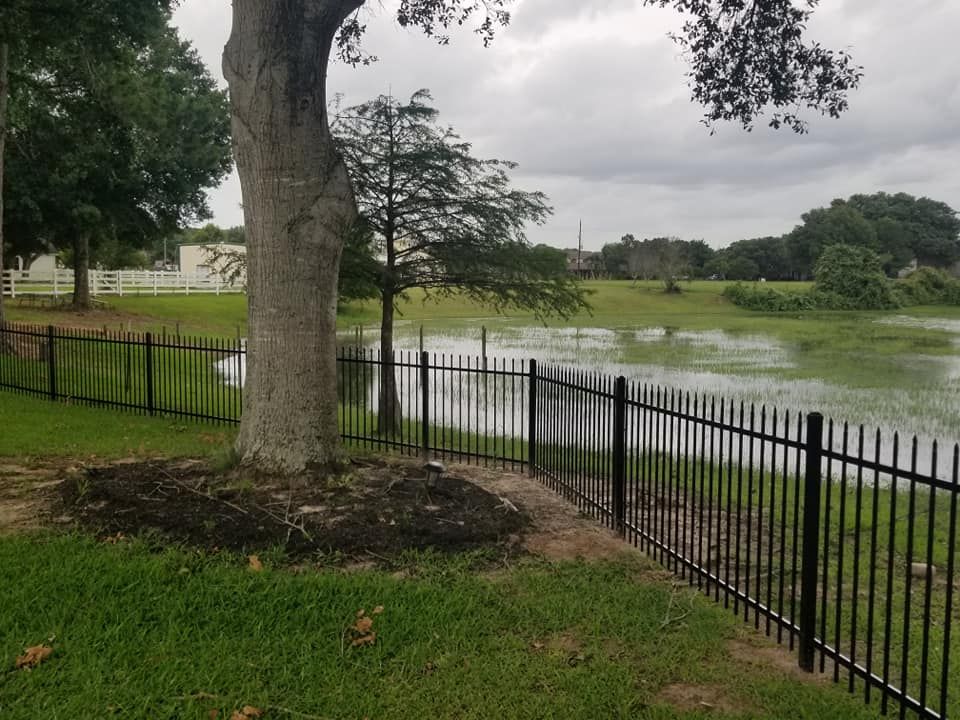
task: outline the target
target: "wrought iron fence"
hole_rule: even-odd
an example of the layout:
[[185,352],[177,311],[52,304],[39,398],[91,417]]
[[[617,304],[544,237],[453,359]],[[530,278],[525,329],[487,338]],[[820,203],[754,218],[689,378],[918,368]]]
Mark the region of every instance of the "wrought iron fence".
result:
[[[950,665],[960,643],[953,633],[960,448],[921,443],[805,415],[648,386],[589,372],[527,363],[402,352],[387,360],[374,351],[347,347],[338,350],[338,386],[342,438],[355,446],[520,468],[559,492],[704,593],[793,651],[804,669],[824,673],[887,710],[933,719],[960,713],[960,683]],[[241,414],[244,347],[240,341],[6,325],[0,328],[0,387],[49,398],[222,423],[238,423]],[[399,411],[389,424],[378,414],[380,388],[394,386]]]

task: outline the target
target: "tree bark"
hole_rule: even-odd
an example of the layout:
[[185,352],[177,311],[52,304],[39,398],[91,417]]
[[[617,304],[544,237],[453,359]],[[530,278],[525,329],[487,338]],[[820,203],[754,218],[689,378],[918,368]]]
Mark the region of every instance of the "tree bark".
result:
[[[9,44],[0,42],[0,327],[5,323],[4,297],[2,292],[4,235],[3,230],[4,208],[3,200],[4,190],[4,167],[5,145],[7,130],[7,110],[9,94]],[[5,351],[7,344],[5,338],[0,338],[0,352]]]
[[396,374],[393,362],[395,358],[393,340],[394,310],[394,296],[392,292],[386,290],[382,296],[382,318],[380,335],[381,343],[381,363],[380,384],[378,402],[378,431],[380,435],[390,436],[394,435],[400,427],[401,419],[401,409],[396,379]]
[[77,310],[86,310],[91,307],[89,281],[89,233],[85,230],[78,230],[74,238],[73,246],[74,262],[74,277],[73,308]]
[[241,182],[246,227],[249,336],[247,345],[244,408],[237,444],[242,466],[259,474],[299,477],[306,481],[338,471],[346,460],[338,429],[336,342],[336,313],[339,265],[345,229],[356,220],[356,205],[346,168],[331,139],[326,109],[326,74],[332,43],[340,25],[364,0],[287,0],[280,2],[233,0],[233,30],[224,52],[223,69],[230,88],[234,153]]

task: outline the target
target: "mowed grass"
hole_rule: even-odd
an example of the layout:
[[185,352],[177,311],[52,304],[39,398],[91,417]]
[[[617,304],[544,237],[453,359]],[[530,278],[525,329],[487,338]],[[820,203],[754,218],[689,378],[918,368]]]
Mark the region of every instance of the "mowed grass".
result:
[[[223,717],[248,704],[266,711],[266,718],[697,718],[710,717],[710,708],[695,699],[683,708],[659,695],[666,686],[682,683],[735,718],[874,718],[878,713],[835,686],[803,682],[764,661],[730,643],[743,633],[736,620],[691,590],[661,581],[642,558],[624,557],[601,563],[525,561],[491,575],[475,572],[476,556],[406,556],[403,574],[384,571],[308,571],[295,574],[266,560],[266,571],[250,573],[245,558],[210,556],[138,542],[108,545],[76,536],[41,535],[0,539],[0,658],[7,669],[25,647],[47,641],[56,649],[50,659],[31,672],[6,670],[0,683],[0,715],[7,720],[120,717],[135,719]],[[376,644],[352,648],[349,629],[361,608],[370,613],[379,604],[385,609],[375,618]]]
[[111,459],[135,456],[211,457],[223,452],[235,436],[235,429],[168,418],[153,418],[114,410],[51,402],[45,398],[0,391],[0,457],[25,463],[60,458],[86,458]]
[[[213,458],[222,454],[233,436],[233,431],[229,429],[225,430],[215,429],[191,423],[181,423],[162,418],[150,418],[121,414],[109,410],[105,411],[52,403],[42,398],[35,398],[9,394],[4,394],[5,403],[0,407],[0,424],[5,427],[15,428],[14,432],[7,434],[0,443],[0,457],[12,458],[16,463],[27,463],[32,459],[56,460],[57,457],[70,458],[80,458],[89,461],[103,460],[118,457],[147,457],[160,454],[173,455],[188,455]],[[667,601],[668,609],[659,622],[664,623],[672,611],[670,607],[675,605],[675,612],[682,617],[688,612],[688,605],[691,612],[694,604],[707,602],[707,605],[697,612],[704,612],[706,618],[714,611],[720,614],[716,619],[704,620],[710,632],[704,631],[707,638],[704,645],[693,650],[689,645],[697,643],[697,639],[684,636],[682,640],[663,639],[666,648],[672,649],[677,646],[679,652],[688,654],[677,657],[669,654],[670,664],[662,666],[659,660],[653,664],[653,669],[645,672],[663,672],[663,680],[655,682],[640,681],[635,678],[629,681],[629,692],[621,693],[622,697],[616,700],[611,709],[602,703],[598,706],[603,712],[604,717],[634,716],[643,717],[686,717],[686,715],[673,713],[669,708],[659,707],[656,702],[656,693],[665,685],[673,683],[684,683],[714,687],[712,692],[719,692],[723,695],[733,695],[736,703],[743,703],[744,712],[743,717],[784,717],[780,713],[785,712],[787,708],[781,708],[774,704],[757,703],[746,698],[755,698],[758,692],[763,697],[764,691],[749,682],[752,670],[745,666],[737,671],[743,673],[742,679],[738,681],[744,683],[742,688],[731,688],[727,682],[722,682],[723,675],[718,658],[725,658],[728,654],[723,647],[717,648],[717,643],[721,641],[725,642],[737,632],[729,624],[729,611],[725,612],[718,606],[713,606],[713,611],[710,610],[711,605],[702,598],[697,597],[685,588],[676,588],[668,590],[670,582],[661,578],[652,584],[658,588],[658,592],[669,592],[673,597]],[[100,689],[96,702],[103,702],[107,706],[124,709],[123,716],[140,717],[166,716],[177,717],[200,717],[201,703],[190,703],[198,698],[192,697],[199,693],[213,695],[222,700],[252,694],[248,688],[253,680],[245,677],[235,685],[230,682],[213,685],[201,683],[192,686],[196,688],[217,687],[217,692],[204,689],[196,689],[192,693],[183,689],[185,680],[177,680],[176,692],[170,691],[179,707],[186,703],[186,707],[176,710],[169,705],[165,705],[160,701],[170,699],[158,694],[160,690],[150,683],[143,681],[145,689],[141,699],[145,704],[129,705],[130,701],[122,694],[111,694],[105,690],[114,684],[108,673],[104,677],[104,688]],[[532,658],[537,661],[542,659],[539,652],[542,648],[533,647],[537,642],[548,646],[551,641],[566,648],[573,642],[578,649],[575,655],[576,664],[582,661],[576,659],[581,653],[586,657],[594,658],[593,652],[585,649],[599,644],[608,649],[613,643],[619,649],[621,642],[629,642],[633,635],[626,634],[627,641],[621,639],[619,626],[614,625],[611,629],[607,629],[607,620],[602,617],[597,617],[593,625],[581,618],[575,622],[571,621],[570,627],[562,631],[555,630],[551,624],[541,633],[544,637],[528,640],[530,646],[523,652],[529,652],[532,647],[535,651]],[[710,480],[710,487],[719,487],[725,485],[724,495],[729,497],[732,492],[736,498],[734,505],[746,508],[749,504],[754,506],[763,505],[763,499],[759,496],[761,484],[749,482],[737,474],[736,483],[729,474],[725,477],[718,476]],[[686,499],[688,489],[691,503],[700,492],[694,479],[697,474],[686,466],[686,461],[672,462],[669,480],[661,477],[660,494],[672,496],[682,492]],[[792,478],[783,478],[777,492],[777,501],[773,503],[773,510],[762,513],[766,522],[775,522],[779,532],[780,523],[786,521],[787,525],[786,537],[788,541],[792,533],[790,528],[794,511],[794,498],[796,494]],[[412,569],[416,573],[424,572],[429,575],[448,576],[452,573],[461,581],[466,583],[469,577],[471,582],[478,581],[482,584],[482,580],[475,577],[469,572],[472,562],[468,556],[454,561],[443,561],[427,560],[426,570],[422,570],[420,558],[412,560],[408,569]],[[236,568],[243,565],[243,560],[237,558],[225,560],[223,567],[209,558],[202,558],[186,551],[176,555],[177,551],[171,551],[173,559],[169,560],[170,567],[179,563],[178,572],[183,568],[192,573],[195,565],[202,568],[214,567],[214,577],[220,577],[217,573],[241,573]],[[896,601],[891,609],[894,619],[892,636],[894,657],[892,679],[899,679],[899,658],[900,630],[902,626],[903,611],[902,607],[903,589],[902,580],[904,563],[898,554],[896,579],[894,589]],[[624,668],[615,667],[626,657],[632,658],[628,664],[631,669],[637,660],[634,655],[618,649],[613,658],[608,658],[612,666],[604,665],[604,673],[610,672],[604,677],[591,679],[590,683],[599,683],[600,688],[607,682],[623,683],[628,681],[623,676]],[[876,551],[885,557],[886,553],[884,541],[888,533],[889,524],[890,493],[880,489],[878,506],[880,511],[877,521],[880,531],[876,537],[881,541]],[[844,527],[844,542],[848,551],[847,560],[846,583],[850,583],[850,569],[856,536],[852,532],[853,528],[851,524],[853,519],[852,500],[848,496],[847,509],[840,524]],[[912,670],[918,670],[920,649],[918,631],[921,626],[922,602],[917,598],[911,613],[915,619],[913,640],[910,653]],[[398,714],[391,704],[372,706],[364,704],[357,706],[358,718],[366,715],[373,717],[377,716],[388,717],[416,717],[416,714]],[[840,531],[838,525],[839,518],[837,514],[843,496],[853,490],[848,485],[842,489],[837,484],[831,485],[830,500],[825,501],[834,507],[831,534],[835,538]],[[581,717],[591,717],[588,704],[566,704],[569,699],[564,699],[562,703],[551,707],[558,716]],[[93,564],[104,562],[97,553],[108,553],[113,549],[103,548],[88,544],[81,538],[73,538],[68,540],[57,539],[56,542],[76,542],[83,546],[83,554],[89,555]],[[172,642],[168,636],[173,631],[168,627],[161,639],[152,638],[142,641],[147,646],[152,648],[152,643],[160,643],[161,648],[153,651],[156,657],[173,657],[176,653],[165,646],[165,642]],[[933,558],[934,562],[942,567],[945,560],[943,556],[945,549],[943,534],[945,525],[938,521]],[[917,540],[915,547],[916,557],[924,557],[927,552],[922,540],[926,534],[924,517],[920,514],[915,532]],[[933,648],[934,664],[938,663],[939,649],[942,645],[942,636],[939,625],[934,625],[931,638]],[[832,642],[834,633],[834,606],[832,598],[828,605],[827,616],[827,636]],[[856,623],[861,645],[866,634],[865,622],[867,617],[866,608],[861,606],[861,612]],[[743,550],[743,561],[749,562],[749,541],[746,535],[741,539],[738,532],[734,546]],[[569,603],[577,604],[584,601],[580,596],[580,588],[574,583],[570,583],[569,592],[577,594],[576,598],[566,598],[555,600],[565,605]],[[549,717],[550,713],[540,714],[526,714],[508,705],[502,709],[510,717]],[[637,574],[639,559],[635,558],[631,561],[614,563],[614,566],[624,569],[632,576]],[[283,694],[279,700],[274,694],[272,702],[274,706],[294,708],[302,708],[297,712],[305,712],[302,705],[290,705],[291,698]],[[84,597],[88,598],[96,596],[96,589],[89,589],[79,593],[68,584],[64,588],[73,597]],[[868,567],[865,561],[860,565],[859,574],[861,582],[861,593],[866,592],[868,576]],[[902,522],[897,524],[897,533],[895,546],[902,550],[905,543],[905,528]],[[848,598],[844,605],[841,627],[848,627],[851,621],[849,617],[852,607]],[[53,624],[45,637],[51,634],[64,638],[63,628],[65,620]],[[695,672],[684,666],[684,672],[679,674],[677,667],[684,657],[694,660]],[[869,519],[873,514],[868,494],[862,516],[866,522],[865,528],[869,528]],[[619,593],[617,584],[606,587],[598,586],[595,590],[599,594],[610,593],[615,596]],[[118,654],[114,661],[126,667],[131,664],[124,654],[126,650],[110,650]],[[934,606],[934,617],[943,616],[942,598],[938,592]],[[859,711],[854,703],[849,705],[851,714],[829,715],[833,717],[860,717]],[[439,666],[435,660],[426,659],[423,666],[429,670],[428,675],[433,674]],[[90,707],[79,705],[75,709],[82,716],[97,716]],[[350,713],[343,714],[331,713],[325,706],[321,706],[324,710],[320,717],[353,717]],[[404,682],[409,684],[409,679],[405,679],[400,675],[387,675],[386,680],[379,678],[385,682]],[[217,580],[220,592],[231,594],[239,591],[235,589],[228,589],[226,581]],[[146,610],[142,608],[138,610],[134,607],[125,609],[124,613],[136,619],[138,611],[142,615]],[[464,714],[450,715],[458,717],[484,717],[479,711],[470,710]],[[185,635],[190,636],[193,630],[186,630],[181,627],[173,633],[174,637],[181,638]],[[833,554],[830,565],[830,577],[834,579],[837,571],[836,558]],[[268,683],[265,687],[260,687],[260,695],[256,696],[258,702],[264,702],[264,691],[271,691],[272,686]],[[882,592],[886,573],[881,571],[877,578],[878,590]],[[790,681],[771,673],[770,682],[789,684]],[[267,655],[272,658],[284,656],[271,646],[266,649]],[[595,566],[583,565],[581,570],[591,577],[595,570]],[[882,594],[878,599],[878,618],[884,617]],[[24,457],[25,448],[36,448],[35,458]],[[210,628],[215,621],[210,620],[211,626],[204,626],[198,630],[201,637],[205,637],[204,633],[211,632]],[[279,632],[290,640],[295,628],[291,627]],[[651,646],[643,645],[635,651],[642,654],[652,652]],[[942,502],[937,509],[937,515],[941,518],[948,509]],[[410,661],[408,656],[404,655],[397,660],[403,668]],[[494,642],[488,652],[499,653],[505,652]],[[341,683],[345,680],[335,673],[328,681]],[[811,714],[789,715],[799,717],[816,717],[813,706],[810,707]],[[3,713],[3,693],[0,689],[0,717],[7,717]],[[765,587],[758,586],[753,590],[763,599]],[[771,692],[770,697],[781,697],[784,691],[782,688]],[[543,668],[534,668],[534,678],[540,678],[539,674],[548,671]],[[428,607],[423,610],[424,615],[436,614],[436,608]],[[145,677],[150,674],[145,667],[135,671],[133,676],[138,678],[137,673],[142,672]],[[51,540],[48,536],[37,541],[45,548]],[[641,618],[637,620],[642,626],[644,622],[654,623],[655,618]],[[915,688],[918,679],[911,670],[911,687]],[[32,577],[36,574],[35,570],[24,568],[25,576]],[[42,717],[47,707],[41,704],[35,708]],[[652,607],[644,600],[641,616]],[[183,591],[192,596],[198,593],[195,588],[188,588]],[[470,662],[469,655],[463,668],[459,668],[461,672],[467,672]],[[383,600],[369,600],[368,605],[385,604]],[[0,539],[0,563],[2,563],[3,545],[6,541]],[[634,614],[637,610],[630,606],[624,606],[628,614]],[[186,608],[197,609],[192,601],[180,600],[187,603]],[[93,627],[102,627],[101,620],[91,620]],[[500,682],[499,675],[490,675],[490,682]],[[437,715],[436,708],[427,707],[422,710]],[[151,576],[155,569],[147,569],[141,571],[147,576]],[[483,624],[486,620],[477,620],[477,627],[483,632]],[[278,550],[274,558],[277,562],[282,559],[282,553]],[[263,610],[271,618],[274,611],[268,607]],[[640,458],[640,468],[649,464],[644,458]],[[126,635],[126,630],[120,628],[115,631],[121,636]],[[581,689],[568,689],[563,692],[586,692]],[[628,595],[624,595],[624,602],[629,603],[633,602]],[[500,627],[496,632],[501,636],[507,631]],[[490,612],[499,612],[497,605],[489,608]],[[345,592],[338,589],[331,589],[330,592],[336,594]],[[158,583],[162,588],[168,581],[160,579]],[[16,642],[32,643],[28,640],[21,637]],[[939,687],[935,681],[930,690],[935,691]],[[593,628],[584,636],[583,627]],[[449,446],[450,438],[445,437],[443,444]],[[31,550],[27,555],[35,558],[36,552]],[[271,628],[276,625],[276,621],[271,620],[268,624]],[[450,653],[444,649],[440,657],[445,657]],[[669,518],[666,522],[666,531],[669,536]],[[89,664],[85,658],[81,665],[86,668]],[[548,456],[551,452],[548,446],[543,449]],[[868,536],[864,535],[864,548],[866,549]],[[925,507],[927,502],[922,498],[919,504]],[[591,475],[591,468],[584,468],[587,475]],[[671,541],[675,544],[679,543],[679,538],[672,538]],[[650,714],[642,714],[639,710],[650,710]],[[140,556],[134,556],[137,562],[144,561]],[[905,498],[901,498],[900,507],[904,507]],[[77,550],[71,550],[71,557],[77,555]],[[781,573],[775,570],[774,581]],[[863,605],[864,600],[862,596],[857,604]],[[155,617],[152,610],[147,615],[151,618]],[[780,497],[785,500],[782,511]],[[538,687],[541,680],[537,679],[534,686]],[[705,663],[704,657],[711,658],[710,662]],[[462,684],[463,680],[458,678],[455,683]],[[550,566],[544,566],[538,568],[543,571]],[[771,503],[772,499],[768,494],[767,503]],[[588,599],[587,608],[594,601]],[[16,627],[18,620],[8,627]],[[301,676],[308,671],[300,669]],[[486,659],[490,664],[494,663],[493,659]],[[77,680],[82,683],[91,682],[87,680]],[[584,582],[601,582],[596,579]],[[524,648],[513,647],[518,652]],[[648,479],[647,483],[657,484],[653,481]],[[115,581],[122,585],[123,581],[119,579]],[[494,589],[499,591],[501,586],[497,585]],[[718,691],[715,686],[721,687],[723,691]],[[787,559],[792,554],[787,550]],[[62,592],[59,586],[55,593]],[[37,433],[37,429],[43,429],[42,433]],[[716,663],[718,667],[713,667],[710,663]],[[58,678],[56,682],[60,683],[63,678]],[[525,572],[531,569],[525,565]],[[89,606],[92,601],[89,600],[85,602]],[[651,587],[646,587],[645,591],[650,591]],[[513,572],[508,572],[507,577],[511,576]],[[439,717],[447,716],[440,712]],[[364,573],[363,583],[367,581]],[[434,568],[434,562],[440,563]],[[0,572],[0,581],[2,581],[2,572]],[[515,668],[512,672],[521,672]],[[456,448],[456,441],[451,445]],[[255,682],[251,687],[258,687]],[[242,593],[250,593],[246,589]],[[558,631],[560,636],[554,637]],[[602,702],[610,702],[609,698]],[[844,630],[845,638],[848,631]],[[547,604],[547,598],[542,601]],[[330,632],[328,627],[324,632]],[[592,684],[584,687],[594,687]],[[153,550],[159,549],[154,545]],[[741,614],[746,611],[743,607]],[[667,622],[668,627],[673,623]],[[585,460],[592,460],[588,456]],[[728,472],[735,472],[734,468]],[[686,628],[686,621],[682,625]],[[569,638],[576,638],[575,642]],[[241,651],[247,653],[246,648]],[[374,711],[377,715],[370,715]],[[738,551],[737,558],[741,557]],[[786,591],[789,595],[789,586]],[[57,714],[50,717],[59,717]],[[247,647],[241,643],[242,648]],[[211,699],[206,697],[198,699]],[[918,586],[917,591],[922,591]],[[831,693],[836,689],[831,688]],[[766,576],[766,570],[762,573]],[[135,593],[135,597],[141,597]],[[690,717],[698,717],[694,714]],[[655,489],[651,484],[651,489]],[[135,637],[140,637],[135,633]],[[425,663],[430,663],[429,667]]]

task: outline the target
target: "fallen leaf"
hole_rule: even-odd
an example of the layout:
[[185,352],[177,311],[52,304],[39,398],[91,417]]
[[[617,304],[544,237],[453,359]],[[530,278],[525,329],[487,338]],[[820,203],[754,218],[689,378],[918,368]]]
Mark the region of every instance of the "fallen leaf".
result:
[[543,649],[545,646],[544,642],[535,641],[531,643],[531,648],[534,650],[539,650]]
[[378,615],[383,613],[384,611],[384,606],[380,605],[378,605],[373,609],[372,614],[374,615]]
[[208,712],[208,716],[209,720],[217,720],[218,717],[220,712],[219,709],[212,709]]
[[361,609],[357,611],[356,616],[358,618],[363,618],[365,614],[365,610],[361,608]]
[[356,622],[353,627],[358,633],[364,634],[368,633],[371,629],[373,625],[373,619],[369,617],[360,617]]
[[30,669],[36,667],[53,653],[53,648],[46,645],[37,645],[39,646],[28,647],[23,655],[17,657],[15,663],[16,669]]
[[251,571],[256,572],[261,572],[263,569],[263,565],[257,555],[250,555],[248,559],[249,561],[249,567]]
[[369,634],[355,638],[352,642],[352,646],[357,647],[365,645],[371,645],[375,643],[376,637],[376,633],[374,632],[369,633]]

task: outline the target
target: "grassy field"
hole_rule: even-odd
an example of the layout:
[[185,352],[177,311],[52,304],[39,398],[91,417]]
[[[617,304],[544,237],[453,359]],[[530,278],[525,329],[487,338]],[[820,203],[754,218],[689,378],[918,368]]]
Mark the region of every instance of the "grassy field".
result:
[[[159,549],[137,542],[110,547],[79,537],[40,536],[0,539],[0,581],[5,589],[0,614],[0,656],[7,664],[27,646],[53,638],[54,656],[32,672],[7,672],[0,684],[0,715],[6,719],[123,717],[128,718],[197,718],[224,717],[248,704],[264,710],[266,718],[647,718],[654,719],[705,718],[715,706],[731,718],[872,718],[878,714],[835,687],[798,681],[769,660],[771,650],[744,638],[734,619],[690,591],[658,579],[643,559],[621,558],[602,563],[525,561],[489,576],[474,571],[472,557],[408,556],[402,577],[388,571],[290,573],[266,559],[267,571],[250,573],[243,558],[204,556],[178,549]],[[370,612],[376,604],[385,607],[374,623],[379,635],[374,646],[353,648],[344,635],[361,607]]]
[[[21,720],[36,718],[209,718],[215,709],[223,719],[246,704],[265,710],[267,718],[645,718],[660,720],[704,718],[720,710],[730,718],[876,718],[877,712],[835,686],[801,679],[788,669],[794,661],[743,628],[729,613],[658,571],[645,559],[628,553],[601,563],[522,560],[489,573],[490,556],[406,555],[382,570],[286,570],[281,550],[263,555],[267,570],[250,573],[245,557],[200,554],[187,548],[163,547],[148,538],[114,545],[77,535],[42,533],[0,538],[0,717]],[[232,437],[230,431],[53,403],[5,392],[0,408],[0,458],[22,465],[158,455],[214,457]],[[353,648],[344,634],[360,608],[385,607],[376,620],[377,642],[372,647]],[[12,660],[30,646],[46,642],[54,647],[54,656],[32,671],[13,671]]]
[[[780,315],[766,316],[736,307],[722,296],[724,282],[697,281],[684,284],[682,294],[666,295],[657,282],[589,281],[583,284],[590,293],[591,310],[565,320],[548,320],[548,324],[603,326],[624,324],[667,325],[689,329],[748,328],[758,318],[773,324]],[[8,312],[10,321],[44,324],[81,324],[96,327],[106,324],[112,329],[129,322],[132,329],[174,330],[179,321],[182,333],[235,335],[238,324],[245,333],[246,321],[246,295],[148,296],[111,297],[104,299],[106,307],[79,315],[65,310],[20,306],[14,301],[9,304]],[[439,328],[465,319],[486,318],[534,319],[531,313],[517,311],[500,315],[467,299],[447,296],[438,300],[428,299],[421,291],[415,290],[397,304],[400,318]],[[341,327],[380,324],[378,301],[365,301],[342,306],[339,314]],[[811,283],[767,283],[772,287],[796,290],[808,289]]]
[[51,402],[43,398],[0,391],[0,457],[26,464],[39,460],[60,458],[79,459],[114,459],[134,456],[199,457],[212,457],[223,453],[234,437],[236,430],[166,418],[153,418],[105,409]]
[[[887,615],[891,616],[891,683],[900,681],[905,589],[911,555],[916,562],[926,559],[928,527],[932,532],[929,556],[938,568],[946,567],[950,505],[941,492],[934,514],[928,513],[929,493],[919,492],[908,535],[906,491],[901,488],[895,505],[889,487],[872,488],[869,478],[860,493],[854,480],[841,483],[835,478],[821,504],[829,514],[830,559],[826,567],[829,591],[825,606],[825,636],[848,652],[851,628],[856,627],[858,657],[864,661],[869,623],[879,636],[874,652],[874,671],[880,672],[883,629]],[[711,464],[705,477],[699,477],[702,461],[641,453],[631,465],[630,476],[646,467],[646,478],[636,492],[644,500],[636,509],[631,498],[627,512],[636,524],[695,559],[700,547],[684,529],[697,511],[696,498],[718,511],[718,500],[734,509],[721,526],[719,517],[707,532],[729,551],[726,569],[708,565],[710,570],[729,578],[741,577],[738,585],[762,600],[771,592],[776,609],[777,585],[786,576],[784,608],[788,610],[791,585],[789,563],[799,538],[794,536],[797,490],[795,478]],[[51,403],[44,399],[5,394],[0,410],[0,426],[12,429],[0,437],[0,455],[18,463],[55,460],[94,462],[106,459],[163,455],[223,458],[235,432],[161,418],[149,418]],[[540,450],[550,468],[558,460],[560,476],[584,492],[596,492],[598,486],[589,479],[606,459],[591,453],[576,458],[545,443]],[[932,666],[928,679],[932,698],[938,693],[945,606],[942,577],[938,575],[933,588],[929,634]],[[916,580],[910,612],[912,628],[908,665],[910,687],[917,689],[923,648],[924,582]],[[505,443],[502,438],[467,437],[447,429],[434,442],[447,447],[465,446],[524,456],[523,444]],[[786,565],[778,563],[779,539],[768,567],[768,528],[775,527],[775,539],[782,535]],[[651,516],[650,496],[676,498]],[[960,704],[960,685],[952,683],[949,705]],[[837,607],[837,575],[843,569],[841,604]],[[952,656],[960,654],[960,635],[952,635]],[[753,612],[741,605],[739,613],[753,621]],[[891,584],[891,604],[885,601],[888,577]],[[877,589],[876,598],[867,592],[872,579]],[[571,458],[584,465],[566,468]],[[375,452],[377,443],[360,443]],[[406,428],[407,432],[416,444],[414,428]],[[875,571],[868,560],[873,556],[878,562]],[[730,523],[729,517],[741,517],[741,523]],[[846,558],[841,566],[839,547]],[[658,518],[658,525],[643,517]],[[635,497],[632,484],[627,497]],[[851,585],[856,576],[859,590]],[[730,610],[738,604],[730,598]]]
[[[657,282],[593,281],[583,284],[590,293],[591,310],[567,319],[547,320],[546,327],[625,329],[657,327],[690,332],[719,331],[734,336],[763,336],[784,344],[801,358],[794,368],[774,370],[779,376],[829,379],[858,384],[885,384],[899,382],[911,370],[890,362],[891,358],[917,352],[931,357],[957,354],[952,334],[941,330],[879,324],[873,322],[892,313],[874,312],[827,312],[802,314],[759,313],[736,307],[721,295],[726,283],[697,281],[685,284],[682,294],[666,295]],[[246,335],[246,295],[203,296],[177,296],[108,298],[107,308],[82,314],[10,304],[8,312],[10,321],[152,332],[229,338]],[[427,335],[488,323],[494,329],[500,326],[540,325],[530,313],[516,312],[502,315],[457,296],[428,301],[420,291],[413,291],[398,306],[398,321],[424,327]],[[379,319],[379,304],[373,300],[341,307],[338,324],[344,329],[366,326],[365,338],[374,340]],[[639,363],[653,362],[679,366],[690,364],[690,353],[671,353],[665,358],[662,345],[653,343],[633,343],[624,360]],[[960,319],[960,307],[916,307],[897,313],[919,318]],[[797,290],[809,287],[809,283],[767,283],[772,287]]]
[[[0,639],[0,660],[52,634],[63,639],[63,650],[47,669],[0,678],[0,717],[96,717],[109,707],[123,717],[207,717],[210,708],[228,712],[243,703],[271,708],[270,717],[486,717],[493,712],[509,717],[700,717],[702,708],[684,711],[660,695],[673,682],[720,689],[740,717],[875,717],[837,688],[810,687],[731,656],[730,641],[739,632],[724,611],[690,595],[690,613],[681,623],[661,625],[679,591],[664,583],[637,582],[638,560],[618,560],[605,565],[525,563],[491,579],[475,572],[469,560],[412,559],[413,578],[399,582],[386,572],[292,576],[280,570],[255,576],[241,570],[242,558],[202,558],[185,550],[102,546],[80,537],[0,538],[0,581],[30,576],[14,605],[55,586],[53,571],[63,573],[67,592],[89,599],[116,595],[117,601],[87,613],[70,612],[52,599],[40,605],[36,624],[18,607],[0,615],[0,626],[18,629]],[[798,316],[756,314],[731,305],[721,295],[721,283],[693,283],[679,296],[665,296],[654,284],[592,282],[594,310],[551,327],[606,328],[628,336],[639,326],[722,333],[732,338],[759,336],[787,348],[803,362],[767,370],[781,379],[820,378],[861,390],[917,387],[924,361],[957,356],[955,336],[946,330],[876,323],[881,313],[826,313]],[[3,392],[0,404],[0,456],[20,462],[171,455],[215,458],[226,453],[234,430],[65,405]],[[853,488],[832,486],[831,543],[843,545],[847,558],[842,607],[827,602],[827,636],[832,642],[835,625],[865,633],[867,564],[858,566],[859,596],[850,586],[852,553],[864,550],[872,527],[878,528],[875,554],[891,556],[894,597],[891,612],[893,651],[900,644],[906,561],[905,495],[893,509],[886,488],[864,497],[861,534],[853,534]],[[175,333],[232,337],[245,334],[245,298],[238,296],[116,298],[110,309],[81,316],[13,306],[9,317],[16,321]],[[398,598],[405,611],[399,642],[355,652],[317,640],[298,646],[303,627],[317,627],[316,637],[336,640],[358,606],[395,603],[372,595]],[[455,299],[425,304],[415,295],[401,305],[403,320],[437,333],[502,324],[536,325],[531,317],[494,318],[483,308]],[[689,344],[637,343],[629,348],[629,361],[685,368],[689,362]],[[368,302],[343,309],[340,327],[376,324],[377,306]],[[942,568],[949,540],[944,536],[946,504],[935,509],[933,560]],[[942,399],[940,424],[955,418],[954,385],[933,379],[925,380]],[[926,555],[926,494],[919,495],[912,557]],[[960,320],[960,308],[909,308],[910,317]],[[445,441],[489,442],[507,452],[507,441],[443,429]],[[922,604],[915,600],[909,665],[916,665]],[[756,504],[758,487],[726,487],[726,497]],[[512,608],[486,599],[505,591],[508,599],[531,592],[530,587],[543,590]],[[777,492],[789,494],[785,517],[774,507],[771,520],[792,517],[793,479],[785,478]],[[473,616],[478,632],[473,638],[467,621],[450,620],[447,604]],[[564,670],[570,654],[553,648],[575,644],[573,669],[591,667],[581,678]],[[375,424],[366,409],[346,407],[352,421]],[[685,465],[678,460],[669,481],[677,487],[684,483]],[[936,664],[943,628],[934,625],[930,635]],[[232,600],[222,607],[215,598],[249,598],[249,608],[237,610]],[[492,707],[482,694],[490,685],[501,693]],[[826,569],[835,593],[838,566],[832,559]],[[123,377],[123,366],[103,370],[111,382]],[[230,618],[242,618],[241,626],[214,634]],[[118,625],[103,639],[104,612]],[[943,594],[934,596],[933,613],[943,614]],[[901,518],[889,543],[886,538],[892,516]],[[960,685],[954,683],[949,704],[960,704]],[[631,620],[611,619],[615,603]],[[286,599],[315,596],[316,607]],[[447,630],[417,635],[419,625]],[[243,657],[233,664],[217,660],[222,656]],[[258,667],[246,663],[248,657],[263,657]],[[146,579],[139,588],[129,584],[138,575]],[[536,707],[522,700],[535,691]],[[899,681],[896,656],[891,681]],[[443,582],[455,589],[445,599]],[[910,402],[930,404],[927,395]],[[646,634],[625,627],[631,621]]]

